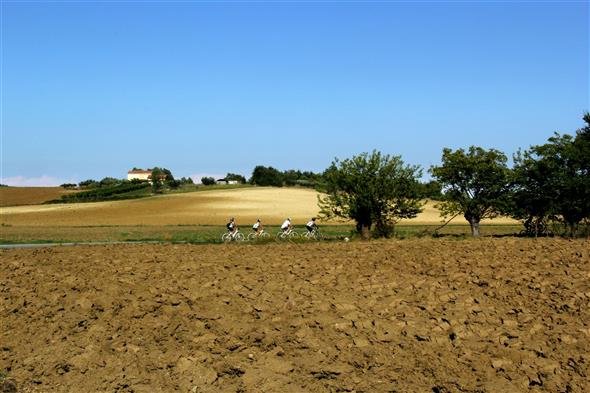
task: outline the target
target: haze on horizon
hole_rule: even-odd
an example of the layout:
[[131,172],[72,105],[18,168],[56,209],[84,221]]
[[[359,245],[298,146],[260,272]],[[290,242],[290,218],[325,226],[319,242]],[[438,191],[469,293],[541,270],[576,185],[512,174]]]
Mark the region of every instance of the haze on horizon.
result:
[[323,171],[335,157],[344,158],[373,149],[402,156],[405,162],[426,168],[439,162],[443,147],[493,146],[510,156],[519,149],[542,143],[555,132],[572,134],[583,125],[582,114],[589,110],[589,2],[585,1],[551,2],[298,2],[143,2],[29,2],[1,1],[1,183],[11,185],[51,185],[107,177],[124,178],[131,167],[168,167],[176,177],[239,173],[249,177],[256,164],[278,168]]

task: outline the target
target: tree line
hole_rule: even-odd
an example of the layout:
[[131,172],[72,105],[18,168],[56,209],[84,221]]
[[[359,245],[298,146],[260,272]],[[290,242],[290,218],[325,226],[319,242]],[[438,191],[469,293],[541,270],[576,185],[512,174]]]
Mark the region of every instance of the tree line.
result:
[[[582,228],[588,233],[590,225],[590,112],[583,116],[586,126],[576,131],[576,136],[555,134],[545,144],[532,146],[525,151],[519,150],[513,157],[513,167],[509,169],[506,155],[498,150],[472,146],[467,149],[443,149],[441,163],[428,169],[436,185],[442,188],[438,205],[444,217],[449,218],[462,215],[469,224],[473,236],[479,236],[479,226],[482,219],[505,215],[520,220],[524,226],[524,233],[531,236],[548,235],[556,233],[572,236],[580,234]],[[325,195],[318,200],[322,216],[327,219],[338,217],[354,220],[362,237],[391,235],[395,225],[401,218],[415,218],[422,209],[425,185],[418,182],[422,174],[421,167],[404,164],[400,156],[384,155],[374,150],[371,154],[365,153],[341,161],[336,159],[324,173],[319,189]]]

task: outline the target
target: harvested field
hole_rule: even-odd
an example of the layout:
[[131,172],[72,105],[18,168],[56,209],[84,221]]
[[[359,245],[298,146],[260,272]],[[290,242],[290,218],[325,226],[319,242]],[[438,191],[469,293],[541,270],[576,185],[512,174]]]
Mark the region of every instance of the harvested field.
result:
[[[239,224],[251,225],[258,217],[268,224],[277,225],[290,216],[295,223],[303,224],[318,213],[317,193],[311,189],[293,188],[253,188],[193,192],[122,201],[49,205],[4,207],[0,209],[1,223],[5,225],[28,226],[148,225],[222,225],[232,216],[236,217]],[[402,220],[402,223],[423,224],[440,224],[439,212],[430,201],[426,206],[424,212],[413,220]],[[498,224],[514,224],[514,220],[500,218],[486,221]],[[452,223],[466,223],[462,217],[457,217]]]
[[338,243],[244,245],[136,245],[64,247],[28,250],[1,250],[0,291],[2,295],[1,368],[17,384],[20,392],[333,392],[338,391],[393,392],[589,392],[590,290],[590,243],[586,240],[489,238],[463,241],[432,239]]
[[43,203],[51,200],[58,199],[63,195],[78,191],[72,190],[66,190],[61,187],[0,187],[0,206],[34,205]]

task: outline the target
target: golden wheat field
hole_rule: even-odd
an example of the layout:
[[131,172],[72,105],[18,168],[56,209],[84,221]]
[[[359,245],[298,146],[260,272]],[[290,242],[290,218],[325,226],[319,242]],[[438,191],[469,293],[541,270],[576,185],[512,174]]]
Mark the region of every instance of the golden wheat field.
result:
[[[140,199],[106,202],[44,205],[4,206],[0,208],[1,223],[5,225],[48,226],[130,225],[223,225],[229,217],[236,217],[238,223],[252,223],[258,218],[271,225],[279,224],[288,216],[297,224],[301,224],[318,214],[317,191],[298,188],[286,188],[254,187],[250,188],[204,191],[157,196]],[[442,222],[439,213],[432,202],[427,202],[424,211],[415,219],[401,221],[410,224],[436,224]],[[504,217],[492,221],[499,224],[515,222]],[[457,217],[453,223],[464,223],[463,217]],[[23,191],[23,200],[28,201],[33,200]]]

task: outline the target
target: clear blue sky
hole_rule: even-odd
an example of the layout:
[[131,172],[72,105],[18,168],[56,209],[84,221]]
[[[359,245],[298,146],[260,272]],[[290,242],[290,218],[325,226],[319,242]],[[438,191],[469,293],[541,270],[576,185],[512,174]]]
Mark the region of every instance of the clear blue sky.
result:
[[533,2],[500,1],[486,2],[225,2],[2,2],[2,184],[58,184],[108,176],[123,178],[131,167],[162,166],[171,169],[176,177],[235,172],[249,177],[255,165],[270,165],[279,169],[324,170],[335,157],[344,158],[373,149],[401,155],[405,162],[426,167],[440,162],[442,148],[475,145],[498,148],[510,156],[519,148],[542,143],[555,131],[571,133],[582,126],[582,114],[589,109],[589,6],[587,1]]

